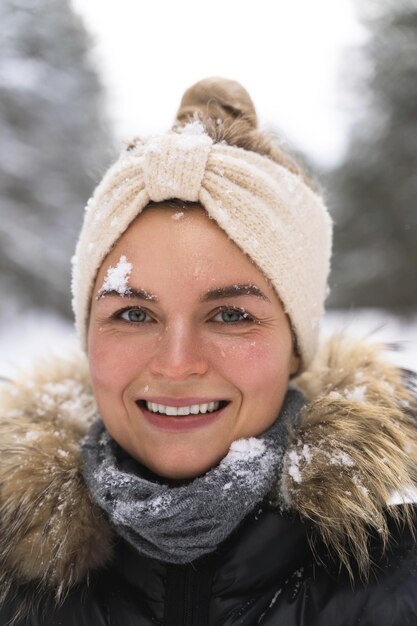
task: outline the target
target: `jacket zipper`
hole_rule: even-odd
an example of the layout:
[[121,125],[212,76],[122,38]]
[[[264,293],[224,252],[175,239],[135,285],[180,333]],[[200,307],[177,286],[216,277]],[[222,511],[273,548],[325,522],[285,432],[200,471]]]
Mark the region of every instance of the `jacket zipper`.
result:
[[183,626],[195,626],[195,623],[193,621],[193,600],[197,600],[193,593],[194,589],[194,573],[191,569],[191,566],[187,566],[184,575],[184,592],[183,599],[184,603],[183,622]]
[[164,626],[206,626],[208,622],[209,605],[211,592],[212,568],[206,568],[201,570],[196,568],[191,563],[186,565],[172,565],[168,566],[165,607]]

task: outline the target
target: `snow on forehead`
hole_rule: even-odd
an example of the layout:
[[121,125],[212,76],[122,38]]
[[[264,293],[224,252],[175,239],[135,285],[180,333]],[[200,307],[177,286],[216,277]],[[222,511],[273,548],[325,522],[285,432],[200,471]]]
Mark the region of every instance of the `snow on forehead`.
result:
[[125,295],[129,293],[130,289],[128,285],[128,281],[133,267],[125,255],[122,255],[119,260],[116,266],[110,266],[108,269],[101,288],[100,287],[99,294],[103,294],[111,291],[115,291],[121,295]]

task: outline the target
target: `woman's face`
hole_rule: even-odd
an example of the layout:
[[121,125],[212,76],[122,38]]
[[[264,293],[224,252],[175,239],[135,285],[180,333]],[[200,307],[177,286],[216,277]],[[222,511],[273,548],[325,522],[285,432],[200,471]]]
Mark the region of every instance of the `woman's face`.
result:
[[223,458],[234,440],[259,435],[271,425],[276,418],[287,390],[289,374],[297,371],[298,359],[293,356],[289,322],[273,289],[255,265],[201,209],[184,209],[181,213],[165,205],[146,209],[129,227],[104,261],[96,279],[91,308],[88,341],[88,351],[94,392],[103,421],[113,438],[131,455],[157,474],[168,478],[185,479],[203,474]]

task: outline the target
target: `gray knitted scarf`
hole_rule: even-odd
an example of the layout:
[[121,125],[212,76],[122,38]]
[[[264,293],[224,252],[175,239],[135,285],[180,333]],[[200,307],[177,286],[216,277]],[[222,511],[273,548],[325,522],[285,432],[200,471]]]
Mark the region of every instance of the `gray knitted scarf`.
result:
[[106,512],[116,531],[141,553],[153,558],[177,564],[188,563],[205,554],[212,552],[269,493],[279,479],[287,436],[288,426],[294,424],[304,403],[302,393],[289,389],[278,418],[271,427],[260,436],[233,442],[228,453],[219,464],[203,475],[178,486],[172,486],[131,458],[108,434],[101,420],[94,423],[85,438],[82,449],[84,478],[95,502]]

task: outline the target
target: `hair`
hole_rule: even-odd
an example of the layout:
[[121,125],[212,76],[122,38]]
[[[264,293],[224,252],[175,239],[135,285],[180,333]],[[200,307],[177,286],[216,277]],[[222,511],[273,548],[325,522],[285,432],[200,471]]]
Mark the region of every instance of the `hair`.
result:
[[[313,191],[317,191],[315,183],[305,167],[279,145],[278,137],[273,133],[264,131],[258,128],[258,120],[254,104],[248,92],[239,82],[219,77],[210,77],[197,82],[184,92],[172,130],[178,130],[193,122],[200,122],[215,144],[224,142],[231,146],[239,147],[268,157],[272,160],[300,177]],[[126,148],[133,149],[142,140],[136,137]]]

